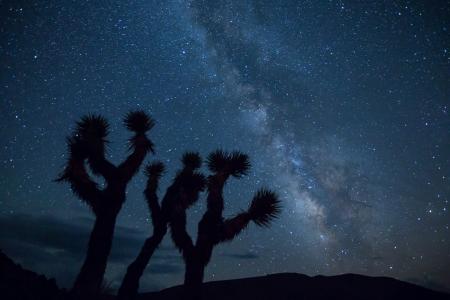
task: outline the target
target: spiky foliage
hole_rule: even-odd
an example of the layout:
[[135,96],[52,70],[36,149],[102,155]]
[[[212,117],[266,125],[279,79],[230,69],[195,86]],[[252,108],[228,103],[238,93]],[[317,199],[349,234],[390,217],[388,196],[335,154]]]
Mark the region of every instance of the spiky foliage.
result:
[[202,160],[198,152],[187,152],[183,154],[182,161],[185,167],[187,167],[193,170],[200,168],[202,164]]
[[141,148],[146,152],[150,152],[154,153],[154,146],[152,142],[144,136],[145,133],[154,127],[155,123],[153,119],[143,111],[133,111],[128,113],[127,113],[124,119],[124,124],[127,129],[131,131],[135,132],[135,135],[129,139],[129,149],[137,148]]
[[227,159],[228,155],[222,150],[216,150],[209,155],[207,159],[207,164],[210,171],[213,172],[217,173],[225,170],[227,162]]
[[136,135],[130,138],[129,141],[129,150],[133,150],[134,149],[139,148],[146,152],[146,153],[149,152],[154,153],[154,144],[148,139],[144,136],[139,134],[136,134]]
[[265,189],[260,189],[255,195],[249,208],[248,213],[250,217],[256,225],[264,227],[268,227],[273,219],[277,218],[281,210],[280,203],[278,196],[272,191]]
[[153,128],[155,124],[154,120],[142,110],[137,110],[139,111],[134,111],[127,113],[124,119],[124,123],[127,129],[136,133],[140,133],[141,134],[146,132]]
[[90,114],[81,118],[81,120],[76,123],[77,125],[75,133],[76,135],[85,140],[89,140],[95,139],[104,140],[109,133],[109,125],[106,119],[100,115],[96,115]]
[[209,155],[207,160],[208,166],[211,171],[215,173],[222,173],[233,176],[237,178],[247,175],[248,171],[250,168],[251,164],[250,164],[248,156],[238,151],[235,151],[231,153],[224,152],[223,150],[217,150]]
[[94,174],[99,175],[101,172],[101,159],[105,154],[105,146],[108,142],[106,139],[109,133],[109,125],[106,119],[99,115],[90,114],[82,117],[80,121],[78,121],[72,138],[77,139],[80,146],[84,147],[84,152],[86,150],[88,162]]
[[230,163],[231,175],[239,178],[248,174],[248,172],[251,166],[248,155],[245,154],[238,151],[235,151],[230,154],[229,163]]
[[159,161],[158,161],[147,165],[145,168],[145,175],[149,178],[161,179],[160,178],[165,171],[165,167],[163,163]]

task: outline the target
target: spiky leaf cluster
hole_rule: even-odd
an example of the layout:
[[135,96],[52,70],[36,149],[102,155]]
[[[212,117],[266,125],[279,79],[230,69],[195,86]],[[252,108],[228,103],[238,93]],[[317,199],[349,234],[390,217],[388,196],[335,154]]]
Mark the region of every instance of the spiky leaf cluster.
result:
[[153,128],[155,124],[154,120],[147,114],[143,111],[138,111],[128,112],[124,119],[124,124],[127,129],[136,133],[141,133],[141,134],[146,132]]
[[132,137],[131,137],[128,142],[129,145],[128,146],[129,150],[133,150],[133,148],[139,148],[143,149],[147,152],[155,153],[154,152],[154,145],[152,141],[145,136],[141,135],[136,135]]
[[185,167],[186,167],[193,170],[200,168],[202,164],[202,160],[198,152],[187,152],[183,154],[182,161]]
[[106,119],[99,115],[88,115],[82,117],[80,121],[77,122],[77,126],[74,134],[84,140],[100,140],[104,141],[109,133],[109,125]]
[[248,171],[250,167],[249,157],[245,154],[238,151],[235,151],[231,153],[228,153],[221,150],[217,150],[209,155],[207,161],[209,169],[214,173],[218,173],[222,172],[229,175],[236,177],[241,177],[247,175]]
[[259,226],[268,227],[271,221],[279,216],[281,211],[280,202],[277,195],[272,191],[265,189],[260,189],[255,195],[248,211],[251,219]]
[[158,161],[147,165],[145,168],[145,175],[150,178],[153,178],[158,179],[161,177],[165,170],[165,167],[163,163],[159,161]]

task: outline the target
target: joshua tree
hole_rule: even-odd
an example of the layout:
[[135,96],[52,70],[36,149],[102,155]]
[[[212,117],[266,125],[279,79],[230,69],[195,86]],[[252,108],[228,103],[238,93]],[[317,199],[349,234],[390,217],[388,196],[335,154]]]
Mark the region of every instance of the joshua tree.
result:
[[262,189],[256,193],[248,210],[240,213],[229,219],[224,219],[222,215],[224,207],[223,190],[225,183],[230,176],[239,178],[247,174],[250,167],[248,156],[239,152],[227,153],[220,151],[215,151],[208,158],[208,167],[213,174],[208,177],[207,188],[208,193],[207,200],[207,209],[198,225],[198,234],[195,245],[186,230],[186,206],[178,203],[174,207],[170,220],[171,236],[176,246],[182,253],[186,266],[184,284],[190,297],[196,299],[200,298],[200,288],[203,281],[205,267],[209,262],[213,249],[217,244],[234,239],[252,220],[257,226],[268,227],[272,219],[276,218],[280,211],[278,196],[270,190]]
[[158,200],[157,191],[160,177],[164,171],[164,166],[160,161],[146,166],[147,185],[144,193],[151,216],[153,227],[153,234],[146,240],[137,257],[128,267],[120,288],[118,294],[119,299],[134,299],[137,293],[139,286],[139,281],[146,267],[154,252],[161,242],[167,231],[167,227],[173,208],[175,201],[187,209],[191,205],[198,200],[199,193],[204,190],[206,183],[205,177],[202,174],[194,171],[201,167],[201,157],[196,153],[188,153],[184,154],[182,161],[183,163],[183,169],[178,172],[171,185],[167,190],[160,206]]
[[[131,153],[122,163],[117,166],[108,161],[105,156],[105,146],[109,128],[107,121],[103,117],[96,115],[85,116],[77,124],[76,128],[71,137],[67,139],[69,154],[67,163],[64,170],[57,181],[64,181],[70,183],[73,192],[91,208],[96,218],[90,237],[85,260],[73,286],[73,291],[75,295],[92,296],[98,294],[101,286],[112,244],[116,218],[126,198],[125,193],[127,185],[138,170],[148,152],[153,152],[153,144],[145,134],[154,126],[154,121],[143,111],[129,112],[124,119],[125,128],[135,133],[128,142]],[[105,180],[104,188],[100,188],[98,184],[92,179],[87,170],[88,164],[93,174],[102,176]]]

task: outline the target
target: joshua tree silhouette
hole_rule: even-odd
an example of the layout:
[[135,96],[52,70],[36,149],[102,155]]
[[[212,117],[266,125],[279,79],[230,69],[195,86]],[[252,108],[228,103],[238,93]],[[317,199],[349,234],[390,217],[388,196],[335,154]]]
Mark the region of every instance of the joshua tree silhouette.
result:
[[182,160],[183,164],[183,169],[178,172],[171,185],[167,190],[165,195],[160,205],[158,201],[157,191],[160,177],[164,171],[164,166],[160,161],[146,166],[147,184],[144,194],[148,205],[152,220],[153,228],[153,234],[146,240],[137,257],[129,266],[118,293],[118,298],[122,300],[134,299],[137,293],[139,286],[139,281],[153,253],[161,242],[167,231],[167,226],[176,201],[186,209],[198,200],[199,193],[204,190],[206,183],[205,177],[201,173],[194,171],[201,167],[201,157],[196,153],[187,152],[183,156]]
[[[105,156],[105,150],[106,138],[109,132],[109,125],[104,117],[96,115],[89,115],[82,118],[77,124],[75,131],[67,140],[69,156],[64,170],[57,181],[64,181],[70,183],[73,192],[91,208],[96,218],[94,226],[90,236],[86,257],[81,269],[76,279],[72,290],[75,295],[86,297],[98,294],[101,286],[112,244],[116,218],[126,198],[125,193],[127,185],[138,170],[144,159],[149,152],[153,152],[153,144],[146,134],[154,125],[154,121],[144,111],[135,111],[127,114],[124,119],[124,126],[135,134],[129,139],[131,153],[122,163],[117,166],[108,161]],[[102,176],[105,180],[105,187],[101,188],[89,175],[86,165],[90,167],[93,174]]]
[[175,204],[171,214],[170,225],[172,238],[176,246],[181,252],[186,265],[184,286],[185,285],[188,296],[197,299],[201,297],[200,290],[204,275],[204,270],[211,257],[213,249],[219,243],[232,240],[252,221],[259,226],[268,227],[271,221],[279,215],[280,207],[277,195],[270,190],[262,189],[256,193],[248,210],[240,213],[229,219],[224,219],[222,215],[224,207],[223,190],[225,183],[230,176],[240,178],[248,173],[250,166],[248,156],[239,152],[225,153],[219,149],[208,156],[208,167],[213,174],[208,177],[207,188],[208,193],[207,200],[207,209],[198,225],[198,235],[195,245],[186,230],[186,212],[187,206],[180,202]]

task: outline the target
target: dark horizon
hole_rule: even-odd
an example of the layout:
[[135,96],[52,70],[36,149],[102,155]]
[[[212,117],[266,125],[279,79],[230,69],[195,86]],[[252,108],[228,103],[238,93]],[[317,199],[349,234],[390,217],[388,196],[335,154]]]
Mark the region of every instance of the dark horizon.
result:
[[[81,116],[91,113],[104,115],[111,123],[109,159],[117,164],[128,155],[126,141],[131,136],[121,124],[122,117],[130,110],[143,110],[155,119],[156,124],[149,135],[154,143],[156,153],[148,156],[145,163],[160,159],[167,167],[159,192],[161,196],[181,166],[180,158],[185,151],[198,151],[203,158],[216,149],[239,150],[249,155],[252,166],[247,176],[239,180],[231,178],[225,189],[225,217],[230,216],[248,207],[254,193],[263,185],[278,192],[283,207],[282,214],[269,229],[261,230],[252,224],[234,241],[217,246],[206,272],[206,281],[259,276],[272,273],[293,272],[311,275],[352,273],[392,277],[437,289],[450,291],[449,213],[450,185],[450,38],[450,6],[447,2],[383,1],[361,5],[343,1],[192,1],[144,1],[99,3],[78,1],[72,2],[2,3],[0,85],[1,106],[0,191],[0,249],[26,268],[55,278],[61,287],[71,287],[85,255],[86,245],[94,218],[87,207],[73,196],[68,186],[55,183],[67,159],[65,139]],[[128,186],[127,200],[119,216],[106,277],[113,288],[118,288],[128,265],[135,257],[152,228],[143,194],[145,179],[142,168]],[[141,291],[156,290],[183,283],[184,264],[170,237],[165,237],[141,280]],[[194,237],[206,204],[204,193],[189,213],[188,229]]]

